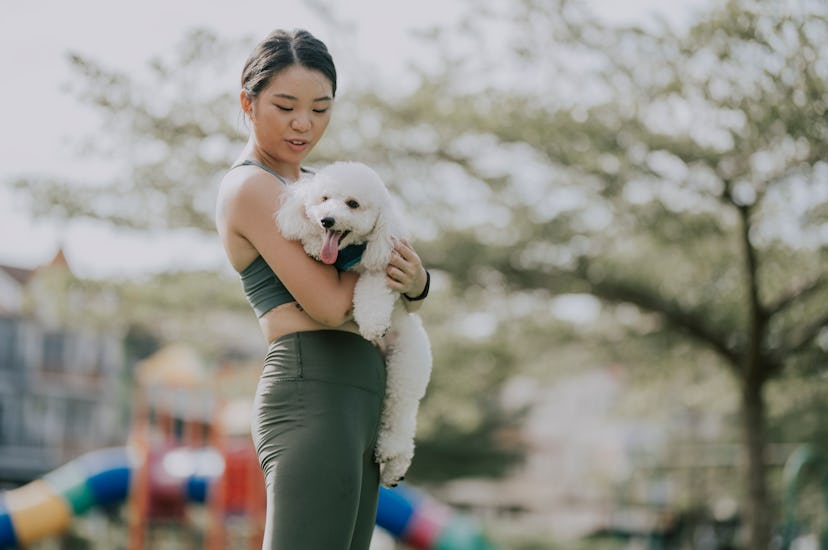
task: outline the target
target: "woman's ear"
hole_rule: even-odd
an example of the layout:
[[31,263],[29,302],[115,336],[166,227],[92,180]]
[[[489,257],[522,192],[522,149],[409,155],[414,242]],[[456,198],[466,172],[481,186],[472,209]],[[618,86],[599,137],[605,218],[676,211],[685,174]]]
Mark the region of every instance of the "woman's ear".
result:
[[242,111],[249,116],[253,115],[252,114],[252,99],[248,93],[243,89],[242,89],[239,96],[240,104]]

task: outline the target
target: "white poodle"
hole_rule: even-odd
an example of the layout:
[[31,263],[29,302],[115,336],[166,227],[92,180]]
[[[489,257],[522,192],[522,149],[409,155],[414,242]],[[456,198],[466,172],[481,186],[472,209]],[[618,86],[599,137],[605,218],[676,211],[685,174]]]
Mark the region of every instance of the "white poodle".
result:
[[430,377],[432,362],[429,340],[418,315],[406,312],[400,294],[387,287],[385,282],[386,270],[396,240],[405,238],[402,221],[395,208],[390,194],[380,177],[369,166],[354,162],[336,162],[290,186],[276,217],[281,232],[288,239],[301,241],[307,253],[327,264],[333,264],[342,259],[340,251],[351,252],[355,247],[365,246],[360,260],[346,268],[360,273],[354,294],[354,318],[363,337],[384,348],[387,374],[386,392],[375,456],[381,467],[381,483],[394,487],[404,476],[413,458],[417,411]]

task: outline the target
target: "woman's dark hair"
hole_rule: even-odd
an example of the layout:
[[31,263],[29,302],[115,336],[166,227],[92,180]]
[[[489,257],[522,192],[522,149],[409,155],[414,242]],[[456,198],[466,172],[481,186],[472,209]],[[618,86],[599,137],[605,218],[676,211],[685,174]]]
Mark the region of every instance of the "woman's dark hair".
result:
[[330,80],[332,87],[332,94],[335,95],[337,83],[336,70],[331,56],[324,43],[305,30],[298,29],[293,31],[275,30],[256,46],[244,65],[241,80],[243,90],[252,98],[257,96],[275,74],[294,65],[298,65],[321,72]]

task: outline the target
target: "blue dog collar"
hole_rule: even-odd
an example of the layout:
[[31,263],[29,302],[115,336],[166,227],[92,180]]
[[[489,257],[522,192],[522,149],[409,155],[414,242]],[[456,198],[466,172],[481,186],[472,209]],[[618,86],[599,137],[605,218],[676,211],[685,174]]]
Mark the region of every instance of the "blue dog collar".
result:
[[352,244],[347,246],[339,251],[336,262],[333,264],[339,271],[344,271],[356,265],[361,259],[362,255],[366,249],[368,243],[361,243],[359,244]]

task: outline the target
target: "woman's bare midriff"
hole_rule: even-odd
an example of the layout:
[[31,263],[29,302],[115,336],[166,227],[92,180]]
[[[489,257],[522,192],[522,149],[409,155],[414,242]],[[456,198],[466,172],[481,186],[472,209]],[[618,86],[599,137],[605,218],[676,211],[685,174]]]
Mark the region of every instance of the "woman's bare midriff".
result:
[[291,302],[276,307],[267,312],[259,320],[260,327],[266,340],[269,344],[286,334],[303,331],[324,330],[338,330],[359,333],[358,327],[355,322],[350,321],[338,327],[333,327],[321,324],[314,320],[305,312],[301,310],[296,302]]

